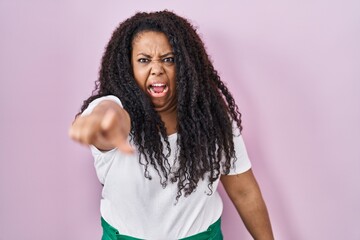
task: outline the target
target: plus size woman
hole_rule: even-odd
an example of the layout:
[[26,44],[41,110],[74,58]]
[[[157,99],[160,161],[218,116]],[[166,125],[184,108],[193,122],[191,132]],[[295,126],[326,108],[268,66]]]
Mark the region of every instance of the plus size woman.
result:
[[221,228],[222,201],[217,191],[220,180],[251,235],[256,239],[273,239],[270,221],[260,190],[251,169],[251,165],[241,134],[241,116],[233,97],[218,75],[197,32],[189,21],[169,11],[147,13],[138,13],[121,23],[114,32],[103,55],[99,76],[94,92],[84,103],[81,110],[70,129],[70,135],[74,140],[90,146],[95,162],[96,173],[103,187],[101,203],[101,222],[103,229],[103,240],[128,239],[223,239]]

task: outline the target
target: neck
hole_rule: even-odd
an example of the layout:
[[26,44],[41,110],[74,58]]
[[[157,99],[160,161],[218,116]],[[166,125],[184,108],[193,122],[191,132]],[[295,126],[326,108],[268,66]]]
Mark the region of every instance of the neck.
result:
[[166,129],[167,135],[169,135],[177,132],[177,107],[175,104],[174,106],[167,110],[168,111],[158,112],[158,115],[159,113],[161,119],[164,123]]

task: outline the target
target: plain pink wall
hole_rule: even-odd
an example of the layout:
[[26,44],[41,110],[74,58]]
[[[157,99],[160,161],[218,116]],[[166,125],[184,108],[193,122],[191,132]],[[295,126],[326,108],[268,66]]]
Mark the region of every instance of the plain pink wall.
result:
[[[360,2],[356,0],[342,1],[226,1],[214,2],[203,0],[189,2],[177,0],[169,1],[156,0],[150,1],[39,1],[0,0],[0,6],[0,124],[0,240],[39,239],[100,239],[99,204],[101,186],[97,180],[89,150],[70,141],[67,136],[68,128],[82,102],[90,93],[93,88],[103,50],[115,26],[121,21],[138,11],[170,9],[190,19],[198,27],[216,67],[232,91],[243,114],[244,136],[257,178],[268,206],[276,238],[288,240],[337,239],[360,240],[360,126]],[[225,239],[251,239],[228,199],[224,196],[225,207],[223,219]]]

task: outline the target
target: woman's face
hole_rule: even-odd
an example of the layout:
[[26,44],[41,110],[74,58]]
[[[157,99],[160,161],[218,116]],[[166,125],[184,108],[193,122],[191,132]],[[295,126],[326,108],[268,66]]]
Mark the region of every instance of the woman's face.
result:
[[143,31],[136,35],[132,43],[132,53],[131,60],[134,77],[138,85],[150,98],[155,107],[155,110],[159,112],[170,110],[176,107],[177,102],[176,99],[176,75],[173,49],[172,48],[165,34],[160,32],[150,31]]

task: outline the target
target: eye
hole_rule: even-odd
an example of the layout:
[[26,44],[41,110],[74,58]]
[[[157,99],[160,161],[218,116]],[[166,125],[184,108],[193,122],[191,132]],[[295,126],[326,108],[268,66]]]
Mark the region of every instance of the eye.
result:
[[164,58],[162,61],[165,63],[174,63],[175,61],[174,57],[166,57],[168,58]]
[[137,62],[144,63],[148,63],[150,60],[146,58],[141,58],[137,60],[139,61]]

